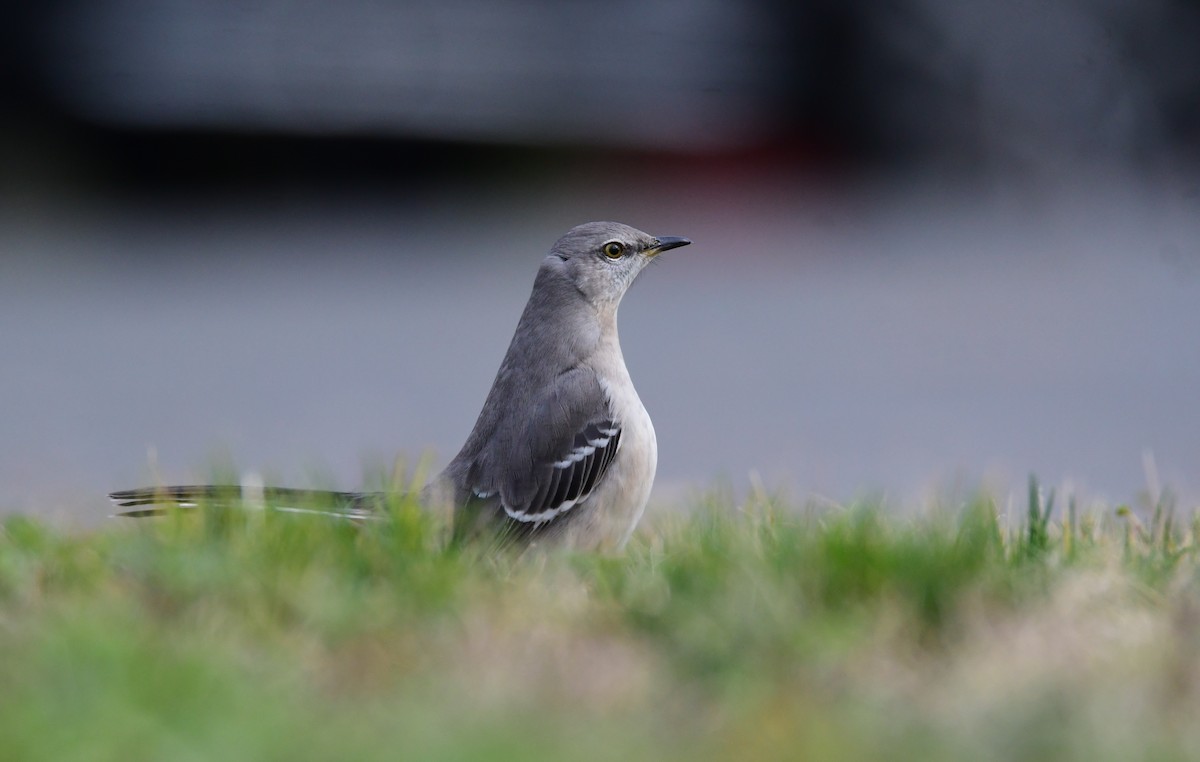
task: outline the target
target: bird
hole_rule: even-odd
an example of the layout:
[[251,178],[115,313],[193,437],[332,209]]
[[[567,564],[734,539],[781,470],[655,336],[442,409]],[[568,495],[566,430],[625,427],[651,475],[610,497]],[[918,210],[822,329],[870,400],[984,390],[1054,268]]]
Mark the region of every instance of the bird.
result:
[[[450,508],[454,538],[490,536],[511,544],[565,546],[577,550],[618,551],[627,543],[644,513],[656,472],[658,452],[654,426],[632,382],[619,343],[617,316],[622,298],[640,273],[663,252],[691,244],[689,238],[652,235],[618,222],[589,222],[570,229],[552,246],[540,264],[529,297],[476,422],[456,456],[418,494],[422,504]],[[310,490],[246,484],[149,487],[115,492],[108,495],[125,516],[159,515],[171,506],[192,507],[202,503],[258,503],[286,511],[330,513],[354,519],[376,515],[387,493]]]

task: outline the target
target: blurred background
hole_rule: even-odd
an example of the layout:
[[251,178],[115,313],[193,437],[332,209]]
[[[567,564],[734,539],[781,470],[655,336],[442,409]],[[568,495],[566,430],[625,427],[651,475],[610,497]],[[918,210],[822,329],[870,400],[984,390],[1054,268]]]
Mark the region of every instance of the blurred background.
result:
[[806,500],[882,494],[896,505],[982,484],[1020,491],[1029,472],[1090,499],[1123,502],[1168,486],[1194,508],[1200,484],[1200,4],[1165,0],[698,2],[378,2],[51,0],[0,4],[0,510],[88,521],[106,515],[109,489],[207,478],[214,463],[229,463],[293,485],[356,487],[398,458],[446,463],[469,431],[522,308],[540,258],[562,231],[583,221],[608,218],[695,241],[644,274],[621,308],[624,354],[660,435],[659,503],[721,483],[741,492],[756,482]]

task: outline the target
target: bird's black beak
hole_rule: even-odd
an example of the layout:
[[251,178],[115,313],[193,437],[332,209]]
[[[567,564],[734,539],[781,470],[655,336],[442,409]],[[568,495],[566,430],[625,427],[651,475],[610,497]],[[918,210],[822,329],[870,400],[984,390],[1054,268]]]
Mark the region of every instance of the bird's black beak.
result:
[[689,239],[681,237],[664,236],[655,238],[654,243],[646,252],[651,256],[656,256],[661,253],[668,250],[688,245],[692,242]]

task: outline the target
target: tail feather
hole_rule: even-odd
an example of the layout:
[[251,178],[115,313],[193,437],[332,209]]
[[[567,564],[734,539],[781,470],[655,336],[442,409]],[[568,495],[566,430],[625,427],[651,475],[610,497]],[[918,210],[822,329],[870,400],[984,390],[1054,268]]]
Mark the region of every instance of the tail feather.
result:
[[120,511],[116,515],[135,518],[162,515],[172,508],[192,508],[202,504],[223,507],[238,505],[290,512],[323,514],[347,518],[367,518],[375,512],[375,506],[383,497],[382,493],[364,493],[254,486],[222,485],[177,485],[133,489],[110,493],[109,497]]

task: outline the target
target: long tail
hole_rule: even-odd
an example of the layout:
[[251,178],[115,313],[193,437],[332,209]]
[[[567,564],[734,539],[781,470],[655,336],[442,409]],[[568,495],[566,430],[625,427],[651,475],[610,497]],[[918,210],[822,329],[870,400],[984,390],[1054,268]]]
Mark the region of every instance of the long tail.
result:
[[149,487],[110,493],[109,497],[120,510],[116,515],[135,518],[162,515],[172,508],[192,508],[200,505],[224,507],[241,506],[287,512],[323,514],[342,518],[361,519],[371,517],[383,497],[383,493],[366,493],[267,487],[252,485],[181,485],[177,486]]

